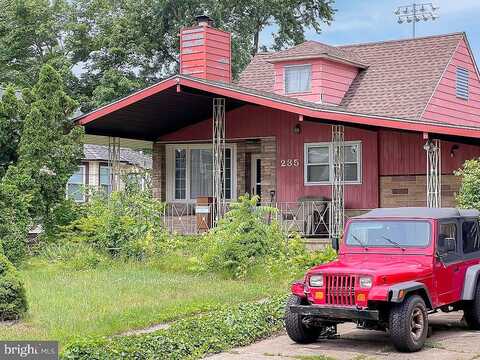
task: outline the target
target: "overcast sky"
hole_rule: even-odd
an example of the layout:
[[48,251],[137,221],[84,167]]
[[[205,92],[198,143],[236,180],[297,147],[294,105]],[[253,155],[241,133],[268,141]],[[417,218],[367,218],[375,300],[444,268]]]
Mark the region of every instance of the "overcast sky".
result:
[[[408,38],[412,36],[412,25],[405,23],[401,25],[397,23],[397,19],[393,12],[399,5],[408,5],[413,2],[406,0],[336,0],[334,7],[338,10],[331,26],[325,26],[322,34],[317,34],[313,31],[307,31],[306,36],[308,40],[315,40],[329,44],[334,45],[387,40],[403,38]],[[439,20],[417,23],[417,36],[423,36],[456,32],[465,31],[477,62],[480,61],[480,0],[437,0],[432,3],[441,8],[438,10]],[[261,40],[263,44],[270,44],[271,34],[275,27],[269,27],[262,32]]]

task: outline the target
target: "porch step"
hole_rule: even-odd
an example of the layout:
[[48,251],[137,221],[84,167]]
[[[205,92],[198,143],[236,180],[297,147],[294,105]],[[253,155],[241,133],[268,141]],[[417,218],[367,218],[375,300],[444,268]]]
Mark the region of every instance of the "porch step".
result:
[[321,237],[323,238],[310,237],[304,239],[304,242],[308,250],[314,251],[315,250],[319,250],[323,249],[326,245],[331,245],[331,239],[329,238]]

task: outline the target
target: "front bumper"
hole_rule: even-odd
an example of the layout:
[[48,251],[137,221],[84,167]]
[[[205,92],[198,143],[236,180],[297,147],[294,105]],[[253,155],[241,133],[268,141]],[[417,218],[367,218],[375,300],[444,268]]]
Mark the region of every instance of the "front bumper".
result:
[[314,305],[290,305],[290,312],[306,316],[315,316],[321,318],[330,319],[351,320],[380,320],[379,310],[360,310],[356,308],[342,307],[329,307]]

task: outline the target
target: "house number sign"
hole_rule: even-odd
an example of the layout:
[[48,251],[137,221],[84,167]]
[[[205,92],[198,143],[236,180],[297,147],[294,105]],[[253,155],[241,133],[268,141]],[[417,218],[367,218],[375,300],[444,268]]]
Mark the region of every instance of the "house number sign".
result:
[[301,164],[300,163],[299,159],[280,159],[281,167],[297,167]]

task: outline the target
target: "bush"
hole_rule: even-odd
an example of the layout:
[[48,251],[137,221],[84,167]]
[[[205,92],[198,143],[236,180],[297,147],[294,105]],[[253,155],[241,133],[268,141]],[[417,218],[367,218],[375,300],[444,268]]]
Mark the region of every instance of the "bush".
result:
[[472,159],[465,162],[462,168],[455,172],[455,175],[461,177],[461,184],[459,192],[456,198],[457,205],[462,208],[472,208],[480,210],[480,159]]
[[63,227],[59,235],[64,242],[83,243],[91,246],[101,253],[106,253],[113,257],[122,256],[139,260],[145,259],[163,250],[166,234],[162,225],[162,216],[165,206],[160,202],[152,198],[151,193],[128,185],[125,190],[111,193],[108,197],[100,193],[94,194],[90,202],[85,205],[85,215]]
[[0,254],[0,320],[15,320],[21,317],[27,310],[27,303],[25,290],[23,282],[19,278],[18,272],[5,255]]
[[53,243],[46,244],[39,250],[37,258],[45,260],[48,263],[56,263],[68,269],[79,270],[84,270],[93,269],[103,263],[107,263],[108,257],[87,244],[83,243],[66,242],[61,244]]
[[259,197],[239,196],[238,202],[231,204],[231,208],[219,222],[207,235],[204,242],[204,260],[209,270],[221,271],[234,278],[245,278],[248,269],[264,260],[269,256],[278,253],[286,239],[279,225],[275,222],[268,223],[265,218],[277,209],[257,205]]
[[83,339],[67,344],[63,353],[62,359],[94,360],[119,359],[148,359],[161,358],[166,360],[199,359],[206,355],[227,350],[236,346],[244,346],[269,336],[281,330],[283,323],[285,297],[279,297],[260,302],[254,302],[199,315],[176,322],[169,329],[163,330],[150,334],[124,337]]

